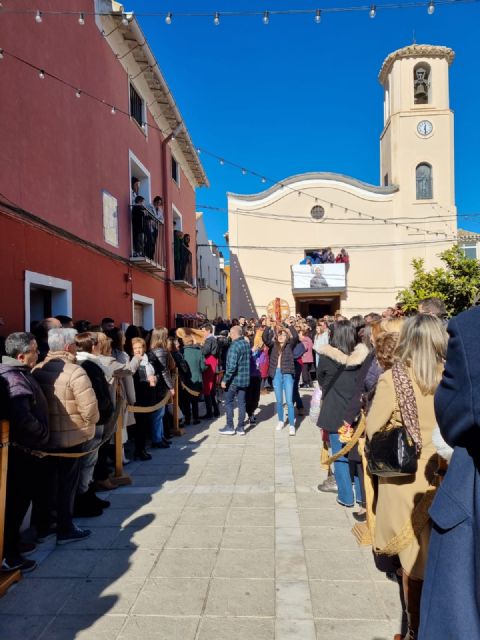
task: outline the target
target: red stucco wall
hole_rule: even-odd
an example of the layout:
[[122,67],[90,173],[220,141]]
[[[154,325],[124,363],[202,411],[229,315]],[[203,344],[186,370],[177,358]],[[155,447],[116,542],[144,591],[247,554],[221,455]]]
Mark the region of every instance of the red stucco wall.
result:
[[[151,195],[166,195],[182,214],[184,231],[192,236],[191,250],[195,254],[195,193],[182,171],[179,189],[170,177],[170,151],[167,152],[167,186],[162,185],[161,134],[150,126],[147,138],[133,120],[119,113],[112,115],[110,109],[83,95],[77,99],[74,91],[49,78],[39,79],[38,73],[6,55],[1,64],[0,84],[1,106],[0,131],[0,192],[15,204],[56,225],[125,258],[130,255],[130,210],[129,149],[142,163],[151,174]],[[87,16],[83,27],[78,24],[78,15],[62,16],[44,16],[42,24],[36,23],[33,15],[4,13],[1,22],[1,46],[8,52],[13,53],[128,112],[129,108],[129,87],[127,75],[95,24],[93,16]],[[46,243],[37,231],[31,233],[23,226],[19,235],[0,256],[0,266],[11,275],[6,287],[15,289],[15,298],[7,302],[10,317],[23,317],[13,307],[24,299],[18,287],[27,269],[69,279],[75,276],[74,313],[93,318],[117,307],[125,315],[132,304],[124,295],[124,265],[108,259],[89,256],[87,265],[85,250],[52,238]],[[117,198],[119,206],[119,249],[105,243],[103,236],[102,190],[106,190]],[[162,298],[157,308],[157,315],[164,306],[164,284],[134,268],[139,289],[134,293]],[[196,297],[172,286],[172,313],[194,313],[197,307]],[[65,3],[58,0],[42,0],[42,11],[65,9]],[[94,3],[86,0],[78,0],[74,10],[91,11]],[[11,226],[0,216],[0,237],[5,238],[11,231]],[[17,0],[15,8],[32,9],[30,0]],[[98,288],[92,293],[92,275],[95,282],[108,275],[109,283],[99,282]],[[148,114],[149,125],[155,125],[152,116]]]

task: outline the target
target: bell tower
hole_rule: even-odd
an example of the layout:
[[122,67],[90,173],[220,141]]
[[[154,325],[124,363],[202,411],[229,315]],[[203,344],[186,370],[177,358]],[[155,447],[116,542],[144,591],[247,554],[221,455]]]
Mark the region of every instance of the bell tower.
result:
[[454,174],[454,132],[453,115],[449,103],[449,69],[455,55],[452,49],[446,47],[414,44],[391,53],[385,60],[378,78],[384,89],[384,128],[380,137],[381,157],[381,185],[397,185],[399,189],[397,202],[400,215],[415,217],[439,216],[455,209]]

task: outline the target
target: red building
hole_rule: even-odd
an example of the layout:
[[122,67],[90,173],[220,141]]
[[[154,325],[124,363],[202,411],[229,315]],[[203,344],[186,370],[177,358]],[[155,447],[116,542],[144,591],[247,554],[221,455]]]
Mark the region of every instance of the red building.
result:
[[[116,3],[105,0],[76,0],[74,9],[83,12],[59,16],[48,12],[70,9],[70,3],[58,0],[40,0],[38,15],[28,0],[17,0],[14,13],[2,13],[0,45],[3,49],[0,70],[0,234],[1,290],[0,315],[5,319],[7,332],[30,327],[31,322],[50,315],[64,314],[98,323],[103,316],[112,316],[117,323],[136,323],[149,328],[155,325],[174,325],[176,317],[197,312],[195,237],[195,188],[208,185],[206,175],[167,84],[135,18]],[[138,180],[138,194],[144,197],[147,210],[133,209],[132,179]],[[164,225],[153,214],[150,204],[157,195],[163,198]],[[192,243],[187,248],[178,231],[191,235]]]

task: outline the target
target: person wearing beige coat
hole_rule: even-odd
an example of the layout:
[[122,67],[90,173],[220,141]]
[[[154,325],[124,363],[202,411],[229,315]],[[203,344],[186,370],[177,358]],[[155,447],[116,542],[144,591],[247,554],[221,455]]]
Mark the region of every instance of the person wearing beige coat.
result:
[[[77,332],[73,329],[50,329],[48,337],[50,350],[44,361],[33,370],[33,375],[41,387],[47,400],[49,412],[50,438],[44,449],[62,453],[83,452],[92,447],[92,440],[95,435],[95,427],[100,417],[95,393],[85,370],[75,363],[75,336]],[[64,544],[84,539],[91,534],[91,530],[78,528],[73,522],[73,505],[79,478],[80,466],[79,457],[46,456],[42,461],[42,472],[37,480],[39,487],[39,498],[35,510],[35,524],[39,541],[45,541],[51,534],[56,533],[57,544]],[[56,513],[56,521],[52,522],[52,513]]]
[[66,449],[80,445],[92,439],[95,434],[95,426],[99,419],[99,415],[96,397],[89,379],[84,369],[75,363],[75,355],[67,351],[50,351],[43,362],[35,368],[33,374],[40,385],[47,399],[49,411],[50,437],[46,449]]
[[[437,484],[438,457],[432,439],[436,423],[434,408],[434,394],[441,378],[447,343],[447,334],[441,321],[436,316],[418,315],[406,319],[400,331],[399,340],[395,351],[393,367],[380,376],[373,402],[367,417],[366,432],[369,441],[379,431],[404,425],[417,450],[417,470],[415,474],[389,477],[377,476],[376,496],[372,497],[372,492],[367,490],[367,520],[373,540],[374,551],[379,554],[398,555],[402,569],[402,583],[408,621],[408,630],[403,640],[417,640],[420,621],[420,601],[430,538],[431,526],[428,510],[434,497]],[[397,633],[394,640],[402,640],[402,635]]]
[[[432,436],[436,423],[433,400],[434,394],[423,395],[413,377],[411,370],[407,369],[412,382],[416,400],[423,445],[418,461],[417,473],[413,476],[378,478],[378,489],[375,516],[374,550],[380,553],[389,546],[390,541],[400,534],[406,523],[411,520],[414,509],[432,484],[437,461],[436,450],[432,442]],[[393,426],[401,426],[400,412],[395,406],[395,393],[392,375],[392,371],[388,370],[380,376],[372,405],[368,415],[366,432],[369,439],[389,423]],[[411,577],[423,579],[428,550],[428,544],[430,532],[430,522],[428,521],[419,536],[414,538],[409,545],[398,553],[402,567]]]

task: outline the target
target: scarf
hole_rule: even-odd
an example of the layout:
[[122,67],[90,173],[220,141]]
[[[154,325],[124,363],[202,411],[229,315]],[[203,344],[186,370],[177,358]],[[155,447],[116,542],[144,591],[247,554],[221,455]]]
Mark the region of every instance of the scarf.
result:
[[422,439],[419,422],[417,405],[414,392],[413,386],[407,370],[401,362],[395,361],[392,367],[392,374],[395,391],[403,423],[408,433],[414,442],[417,454],[419,454],[422,448]]

